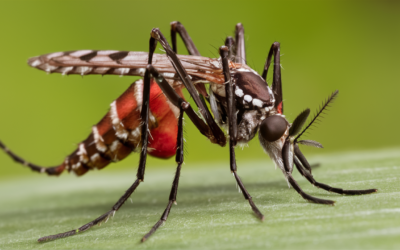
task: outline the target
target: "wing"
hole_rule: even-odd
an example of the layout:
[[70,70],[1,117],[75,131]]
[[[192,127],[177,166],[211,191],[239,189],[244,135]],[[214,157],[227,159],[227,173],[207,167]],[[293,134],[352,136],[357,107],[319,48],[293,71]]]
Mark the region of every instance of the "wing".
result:
[[[87,75],[92,74],[98,74],[103,75],[110,74],[124,76],[124,75],[139,76],[143,76],[147,65],[148,56],[148,52],[111,51],[113,50],[102,51],[92,50],[77,50],[79,51],[60,52],[52,53],[31,58],[28,60],[28,64],[33,67],[51,73],[60,73],[64,75],[73,74]],[[193,82],[200,81],[219,83],[223,83],[224,80],[220,63],[218,59],[214,59],[200,56],[184,55],[177,55],[182,64],[192,78]],[[153,61],[153,66],[168,80],[179,80],[175,74],[176,73],[169,60],[165,54],[154,54]]]

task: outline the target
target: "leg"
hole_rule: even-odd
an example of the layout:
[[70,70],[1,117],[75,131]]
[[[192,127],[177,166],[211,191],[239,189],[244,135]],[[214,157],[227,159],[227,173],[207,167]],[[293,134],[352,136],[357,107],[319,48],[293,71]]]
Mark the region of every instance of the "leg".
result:
[[41,173],[46,173],[49,175],[54,175],[58,176],[59,175],[63,172],[65,168],[64,164],[60,165],[61,166],[49,167],[44,167],[36,165],[26,161],[11,151],[0,141],[0,148],[4,150],[6,154],[7,154],[15,161],[22,164],[23,165],[28,167],[33,171],[35,171]]
[[176,21],[172,22],[171,23],[171,35],[172,45],[173,51],[177,54],[176,34],[177,33],[180,35],[187,49],[189,54],[192,55],[200,56],[200,54],[193,42],[191,38],[184,27],[180,22]]
[[246,55],[245,51],[244,32],[243,24],[239,23],[236,26],[236,33],[235,37],[236,41],[236,57],[235,62],[238,63],[246,65]]
[[[200,132],[212,141],[215,140],[211,130],[204,122],[196,113],[192,108],[189,103],[188,103],[178,95],[175,91],[164,78],[152,65],[148,65],[147,68],[150,72],[153,77],[166,96],[175,106],[180,107],[184,104],[186,105],[184,111]],[[220,144],[221,142],[217,143]]]
[[199,111],[205,120],[210,129],[211,130],[216,142],[223,147],[226,143],[225,135],[213,119],[207,107],[201,99],[198,94],[189,76],[179,60],[176,55],[171,48],[165,38],[159,30],[156,28],[152,30],[151,35],[152,36],[150,40],[151,48],[149,55],[149,61],[152,56],[156,46],[157,40],[162,45],[168,57],[179,76],[182,81],[187,89],[189,93],[199,108]]
[[314,179],[312,174],[304,168],[304,164],[305,162],[308,166],[309,165],[307,161],[303,155],[303,159],[298,157],[296,153],[296,157],[294,158],[294,162],[297,168],[301,175],[305,177],[310,183],[319,188],[321,188],[327,191],[336,193],[340,194],[351,195],[359,195],[368,194],[372,193],[377,192],[377,189],[357,190],[344,190],[340,188],[331,187],[331,186],[321,183],[318,182]]
[[229,51],[228,56],[229,59],[235,56],[236,55],[236,51],[234,51],[235,47],[235,42],[233,38],[229,36],[229,37],[226,38],[225,42],[225,46],[228,47]]
[[137,175],[137,179],[125,193],[114,205],[111,210],[102,215],[94,220],[84,225],[77,229],[55,235],[45,236],[37,240],[40,242],[62,238],[74,235],[81,232],[85,231],[98,224],[109,219],[113,215],[114,215],[130,196],[144,179],[145,168],[146,164],[147,155],[148,133],[149,104],[150,88],[150,73],[147,69],[144,77],[143,100],[143,104],[141,112],[142,128],[142,136],[141,134],[142,147]]
[[276,42],[274,43],[273,43],[271,47],[265,64],[264,69],[262,76],[265,81],[267,76],[268,71],[271,61],[273,54],[274,56],[274,60],[273,79],[272,90],[275,96],[275,107],[282,112],[279,112],[283,114],[283,104],[282,99],[283,101],[282,92],[281,74],[280,61],[280,43]]
[[[171,23],[171,35],[172,45],[173,51],[177,54],[176,33],[178,33],[181,37],[187,49],[189,54],[192,55],[200,56],[200,53],[194,44],[191,38],[184,27],[180,22],[176,21],[172,22]],[[208,96],[204,83],[199,83],[195,85],[195,87],[200,94],[206,97]]]
[[229,138],[230,164],[230,168],[243,194],[245,199],[248,200],[250,205],[258,218],[262,220],[264,219],[264,215],[261,213],[252,200],[251,196],[246,189],[240,178],[237,174],[237,169],[236,164],[235,153],[234,149],[236,145],[237,130],[236,107],[235,94],[234,96],[229,70],[228,59],[229,49],[225,46],[220,47],[220,53],[222,60],[223,67],[223,71],[225,78],[225,82],[227,82],[226,87],[226,94],[228,105],[229,129]]
[[305,199],[309,201],[314,203],[321,204],[334,205],[335,201],[322,199],[317,198],[310,195],[309,195],[303,191],[294,179],[291,174],[292,173],[287,173],[287,177],[289,182],[296,191]]
[[159,221],[155,224],[149,232],[142,238],[142,242],[143,242],[153,234],[167,219],[171,209],[173,203],[176,202],[177,193],[178,187],[181,168],[181,166],[183,162],[183,145],[184,147],[183,138],[183,116],[184,108],[188,107],[187,106],[187,103],[183,103],[180,109],[180,114],[178,122],[177,148],[176,151],[176,161],[178,165],[172,186],[169,198],[169,201],[167,206]]

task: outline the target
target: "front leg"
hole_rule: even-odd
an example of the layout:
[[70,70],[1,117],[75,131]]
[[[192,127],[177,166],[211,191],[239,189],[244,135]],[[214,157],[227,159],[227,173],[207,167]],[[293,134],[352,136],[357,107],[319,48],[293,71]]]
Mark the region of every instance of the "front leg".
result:
[[278,42],[274,42],[271,47],[265,64],[263,73],[262,74],[263,79],[266,80],[267,75],[269,67],[271,62],[272,56],[274,56],[273,80],[272,86],[272,90],[274,94],[275,98],[275,103],[274,107],[278,109],[279,113],[283,114],[283,107],[282,86],[281,77],[280,56],[280,43]]
[[226,94],[228,106],[229,130],[229,140],[230,162],[230,168],[244,196],[244,197],[249,203],[256,215],[260,220],[264,220],[264,216],[259,210],[254,203],[250,194],[249,194],[237,173],[237,169],[235,155],[235,148],[237,141],[237,123],[236,106],[236,102],[232,84],[230,76],[229,66],[228,62],[229,50],[227,46],[222,46],[219,51],[222,59],[223,69],[226,85]]
[[[213,118],[209,110],[205,104],[201,99],[194,86],[188,74],[178,58],[174,52],[171,48],[167,41],[158,28],[154,28],[151,33],[150,45],[151,49],[149,55],[149,61],[150,61],[154,53],[157,41],[162,45],[170,61],[186,88],[198,107],[201,114],[205,120],[215,138],[215,142],[222,146],[226,145],[226,140],[225,135],[216,123]],[[151,64],[151,62],[148,63]]]

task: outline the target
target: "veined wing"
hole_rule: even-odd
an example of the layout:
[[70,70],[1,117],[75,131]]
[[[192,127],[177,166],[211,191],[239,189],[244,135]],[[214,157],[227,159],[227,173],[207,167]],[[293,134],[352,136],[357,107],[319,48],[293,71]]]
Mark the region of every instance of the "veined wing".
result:
[[[64,75],[73,74],[87,75],[92,74],[99,74],[103,75],[110,74],[124,76],[124,75],[143,76],[147,65],[148,57],[148,52],[113,51],[109,50],[105,51],[89,50],[77,50],[79,51],[60,52],[52,53],[30,58],[27,63],[33,67],[51,73],[60,73]],[[190,76],[196,80],[220,83],[224,83],[224,78],[222,72],[222,67],[218,59],[214,59],[200,56],[182,55],[178,55],[178,57]],[[165,54],[153,54],[153,66],[168,79],[179,79],[175,75],[176,71]]]

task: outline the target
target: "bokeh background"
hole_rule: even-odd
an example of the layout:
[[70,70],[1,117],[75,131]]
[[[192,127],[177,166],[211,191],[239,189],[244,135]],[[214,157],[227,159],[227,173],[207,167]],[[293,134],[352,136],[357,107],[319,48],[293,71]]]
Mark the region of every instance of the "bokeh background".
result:
[[[328,95],[336,89],[340,91],[339,97],[320,125],[307,137],[321,142],[326,149],[304,149],[308,155],[341,151],[390,148],[399,146],[399,122],[400,12],[400,2],[396,1],[175,1],[35,1],[1,0],[0,5],[1,54],[0,67],[0,139],[11,149],[31,162],[44,165],[58,165],[90,132],[91,126],[99,121],[109,108],[109,104],[121,94],[136,78],[112,76],[73,76],[63,77],[58,74],[47,75],[41,71],[28,67],[26,62],[29,57],[52,52],[85,49],[148,51],[148,42],[151,29],[158,26],[169,40],[169,22],[177,20],[183,23],[203,56],[216,57],[218,53],[217,48],[222,45],[226,36],[234,34],[235,23],[242,22],[245,28],[246,48],[248,64],[261,73],[270,45],[275,41],[280,41],[285,112],[291,122],[305,107],[315,110]],[[185,159],[187,168],[192,163],[226,162],[228,169],[228,150],[208,142],[188,121],[186,125],[187,154]],[[255,138],[246,148],[237,150],[239,167],[245,166],[248,159],[270,161]],[[15,164],[5,154],[0,153],[0,178],[12,178],[31,173]],[[139,158],[136,154],[104,170],[111,171],[128,168],[135,169]],[[148,162],[148,167],[161,167],[166,164],[174,165],[173,159],[167,161],[151,158]],[[180,53],[187,53],[181,41],[178,48]]]

